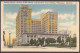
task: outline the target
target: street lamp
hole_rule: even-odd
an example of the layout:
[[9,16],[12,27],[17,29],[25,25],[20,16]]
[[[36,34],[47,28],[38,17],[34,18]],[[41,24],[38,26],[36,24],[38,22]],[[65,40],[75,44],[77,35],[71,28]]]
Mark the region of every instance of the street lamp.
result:
[[3,40],[5,43],[5,31],[3,31]]
[[70,49],[71,47],[71,34],[70,36]]
[[11,33],[9,33],[9,48],[11,45]]
[[5,31],[3,31],[3,36],[4,46],[6,46],[5,35]]

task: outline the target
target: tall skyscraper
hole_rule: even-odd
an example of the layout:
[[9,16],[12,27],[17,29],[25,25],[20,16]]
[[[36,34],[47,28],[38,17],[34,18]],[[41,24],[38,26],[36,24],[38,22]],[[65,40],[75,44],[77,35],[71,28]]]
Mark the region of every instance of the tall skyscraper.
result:
[[32,19],[32,33],[41,33],[41,20],[39,19]]
[[16,20],[16,36],[19,36],[23,34],[24,33],[31,33],[32,32],[31,21],[31,9],[26,5],[22,5],[19,10]]
[[[30,44],[30,40],[32,39],[35,40],[33,39],[38,40],[38,38],[47,38],[45,39],[50,38],[54,38],[56,41],[58,37],[61,36],[62,39],[64,36],[64,41],[65,43],[65,38],[68,37],[69,34],[62,34],[64,33],[60,34],[58,32],[58,13],[56,12],[49,11],[46,13],[41,15],[41,19],[32,19],[31,14],[31,9],[26,5],[22,5],[19,10],[16,18],[16,35],[17,37],[14,41],[14,45]],[[44,44],[45,46],[45,43]]]
[[50,11],[46,13],[41,15],[41,32],[44,33],[54,33],[54,34],[58,32],[58,13],[56,12],[50,12]]
[[18,13],[16,20],[16,35],[17,37],[20,36],[25,33],[44,33],[48,34],[53,33],[54,34],[58,32],[58,13],[56,12],[52,12],[48,11],[47,13],[41,15],[41,19],[32,19],[31,16],[31,9],[26,5],[22,5],[19,10]]

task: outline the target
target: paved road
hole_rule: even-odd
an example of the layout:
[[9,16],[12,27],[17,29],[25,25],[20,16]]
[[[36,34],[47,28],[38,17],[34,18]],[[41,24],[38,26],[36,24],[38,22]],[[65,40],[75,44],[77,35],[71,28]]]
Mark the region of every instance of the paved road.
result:
[[75,48],[69,48],[71,47],[67,48],[63,48],[51,47],[42,47],[38,46],[40,47],[32,46],[15,46],[12,48],[5,48],[7,47],[3,48],[6,49],[3,51],[13,51],[26,52],[76,52]]
[[[40,52],[43,51],[44,52],[44,51],[48,51],[51,52],[52,51],[56,52],[56,51],[58,52],[59,51],[60,52],[60,51],[75,51],[75,48],[70,48],[69,46],[68,48],[57,48],[57,47],[40,47],[40,46],[39,47],[36,47],[36,46],[15,46],[13,48],[17,49],[18,48],[18,49],[23,49],[24,51],[40,51]],[[57,50],[59,50],[57,51]],[[24,48],[24,49],[23,48]]]

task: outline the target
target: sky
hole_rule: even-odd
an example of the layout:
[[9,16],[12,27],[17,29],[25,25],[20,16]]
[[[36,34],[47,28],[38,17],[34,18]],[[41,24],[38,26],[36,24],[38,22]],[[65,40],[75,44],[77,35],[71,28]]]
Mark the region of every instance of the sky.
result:
[[[73,31],[77,30],[76,29],[76,5],[74,4],[66,4],[68,5],[64,4],[25,4],[24,5],[28,5],[30,9],[31,7],[32,11],[32,18],[35,19],[40,19],[41,18],[40,15],[45,13],[49,11],[58,12],[58,30],[68,30],[66,29]],[[16,34],[16,17],[19,9],[21,5],[22,5],[24,4],[8,4],[4,4],[3,11],[4,15],[3,13],[4,17],[3,15],[3,30],[8,31],[6,32],[11,32],[12,34]]]

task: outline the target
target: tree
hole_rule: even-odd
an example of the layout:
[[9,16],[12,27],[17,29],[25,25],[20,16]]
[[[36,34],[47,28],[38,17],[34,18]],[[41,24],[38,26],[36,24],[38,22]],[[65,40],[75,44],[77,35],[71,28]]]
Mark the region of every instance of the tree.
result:
[[67,44],[68,42],[69,44],[70,46],[70,39],[72,38],[68,37],[66,39]]
[[73,38],[72,39],[72,43],[76,43],[76,37],[75,37]]
[[64,40],[62,38],[62,43],[64,43]]
[[35,40],[34,38],[34,45],[38,46],[38,40]]
[[76,47],[76,37],[75,37],[71,39],[71,45],[72,47]]
[[49,39],[49,38],[48,38],[45,40],[48,46],[49,42],[50,44]]
[[47,45],[51,43],[55,43],[57,41],[53,38],[47,38],[46,41]]
[[70,37],[67,37],[66,40],[66,42],[70,42]]
[[59,43],[63,42],[61,41],[61,37],[60,35],[57,39],[57,42]]
[[36,44],[36,46],[39,46],[39,41],[37,39]]
[[64,41],[64,39],[62,37],[61,44],[62,47],[65,46]]
[[41,46],[41,38],[38,38],[38,41]]
[[34,40],[32,38],[30,41],[31,46],[32,45],[34,44]]
[[53,37],[52,39],[52,43],[56,43],[56,41]]
[[44,40],[44,38],[40,39],[42,38],[38,38],[39,44],[42,46],[44,43],[45,38]]
[[34,41],[34,45],[36,45],[37,44],[35,39],[32,41]]

